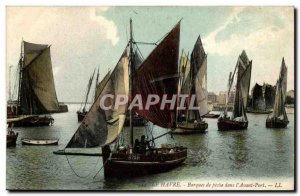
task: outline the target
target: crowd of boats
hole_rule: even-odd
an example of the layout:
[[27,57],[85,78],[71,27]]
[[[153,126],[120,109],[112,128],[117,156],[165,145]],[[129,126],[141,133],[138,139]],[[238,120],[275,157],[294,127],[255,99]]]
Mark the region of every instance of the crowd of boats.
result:
[[[155,147],[155,140],[170,133],[179,134],[206,133],[209,125],[204,118],[217,118],[218,130],[223,131],[243,130],[248,127],[247,109],[252,68],[252,62],[243,50],[238,57],[237,62],[233,70],[229,75],[227,90],[227,97],[224,111],[219,115],[209,113],[207,99],[208,95],[207,86],[207,54],[204,49],[199,35],[190,56],[183,49],[179,60],[180,26],[180,21],[173,27],[156,46],[146,59],[141,58],[139,43],[133,37],[132,21],[130,19],[130,38],[119,60],[113,70],[107,73],[99,83],[99,69],[95,78],[95,70],[89,79],[84,101],[77,114],[80,125],[66,146],[64,151],[70,148],[82,148],[101,147],[102,152],[104,173],[105,177],[138,175],[161,172],[174,168],[187,159],[187,148],[183,146],[167,145]],[[18,135],[11,130],[15,126],[48,126],[54,124],[54,120],[50,114],[59,109],[54,83],[49,45],[35,44],[23,41],[19,64],[19,83],[17,104],[8,106],[10,112],[7,117],[7,122],[9,126],[7,137],[7,146],[15,145]],[[107,94],[126,94],[130,97],[139,94],[144,100],[150,94],[171,96],[181,94],[196,95],[195,104],[188,100],[185,105],[193,104],[198,106],[200,110],[181,110],[171,109],[167,107],[162,109],[155,105],[151,106],[149,110],[135,108],[128,111],[128,104],[117,109],[112,108],[104,111],[99,107],[100,99]],[[285,128],[289,122],[285,110],[285,100],[287,80],[287,68],[282,58],[280,74],[277,81],[275,100],[273,111],[267,118],[265,122],[267,128]],[[142,153],[133,150],[135,138],[135,126],[145,127],[145,132],[153,132],[153,125],[168,129],[164,134],[153,138],[153,134],[147,134],[147,140],[149,147]],[[31,138],[22,138],[23,144],[44,145],[57,144],[58,140],[47,139],[38,141]],[[236,91],[231,115],[228,111],[228,97],[232,91]],[[89,108],[87,102],[90,95],[94,78],[96,79],[95,91],[92,105]],[[125,126],[129,127],[130,133],[129,141],[124,142],[123,132]],[[108,104],[114,106],[115,99],[111,99]]]

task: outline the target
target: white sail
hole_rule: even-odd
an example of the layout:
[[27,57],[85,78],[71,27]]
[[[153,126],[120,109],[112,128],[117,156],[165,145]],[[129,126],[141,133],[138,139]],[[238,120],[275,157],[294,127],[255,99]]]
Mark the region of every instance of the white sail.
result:
[[208,96],[207,87],[207,58],[205,58],[196,76],[195,81],[195,87],[197,102],[198,107],[200,108],[199,110],[200,116],[202,116],[208,113],[208,106],[207,101]]
[[106,82],[102,91],[94,103],[70,141],[67,146],[67,148],[72,148],[76,147],[83,148],[88,147],[103,146],[114,142],[121,132],[122,131],[125,120],[127,108],[127,104],[122,105],[116,109],[114,108],[115,102],[115,97],[111,99],[105,99],[104,105],[107,107],[113,106],[109,109],[105,110],[100,107],[100,101],[102,97],[109,94],[116,95],[121,95],[128,96],[129,92],[129,67],[128,69],[129,61],[129,52],[127,47],[123,54],[118,63]]

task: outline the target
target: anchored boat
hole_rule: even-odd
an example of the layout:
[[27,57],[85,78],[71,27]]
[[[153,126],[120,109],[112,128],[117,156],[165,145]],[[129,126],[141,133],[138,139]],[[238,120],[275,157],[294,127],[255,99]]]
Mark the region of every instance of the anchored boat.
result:
[[21,140],[23,145],[57,145],[59,140],[57,139],[34,139],[22,138]]
[[[245,51],[239,56],[233,75],[229,75],[228,89],[226,102],[225,109],[223,115],[219,117],[218,122],[218,128],[220,131],[237,130],[246,129],[248,126],[248,121],[246,113],[247,103],[250,84],[251,76],[252,65],[252,61],[249,60]],[[228,98],[230,94],[231,88],[233,84],[235,73],[237,73],[235,91],[234,104],[232,114],[230,117],[227,113],[228,103]]]
[[[86,107],[89,95],[91,88],[91,87],[93,80],[95,72],[95,70],[92,75],[89,79],[88,86],[87,84],[87,89],[85,99],[82,106],[82,103],[80,107],[80,108],[77,112],[78,123],[79,122],[81,122],[84,118],[87,113]],[[98,71],[98,75],[99,77],[99,73]]]
[[9,123],[9,127],[8,128],[6,141],[7,145],[7,147],[14,147],[16,146],[16,142],[18,137],[18,131],[16,134],[13,130],[13,123]]
[[282,60],[281,68],[279,76],[279,79],[277,80],[276,89],[275,102],[272,114],[266,118],[266,127],[269,128],[285,128],[289,122],[288,119],[285,108],[286,91],[287,87],[287,68],[285,64],[284,57]]
[[18,84],[19,82],[18,95],[18,99],[15,107],[9,111],[7,118],[7,122],[13,122],[15,126],[45,126],[52,125],[54,121],[50,114],[59,111],[59,106],[56,94],[51,61],[50,45],[35,44],[23,41],[22,41],[20,58],[18,66],[19,71]]
[[275,97],[275,92],[276,90],[274,86],[264,83],[263,85],[259,85],[257,82],[253,88],[252,87],[251,93],[251,97],[249,106],[247,109],[247,113],[262,114],[267,114],[272,113],[272,109],[274,105]]

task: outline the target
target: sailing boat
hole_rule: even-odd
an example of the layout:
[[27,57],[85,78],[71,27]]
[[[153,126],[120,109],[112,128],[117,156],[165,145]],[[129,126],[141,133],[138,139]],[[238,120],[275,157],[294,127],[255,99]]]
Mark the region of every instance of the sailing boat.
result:
[[[177,91],[177,71],[180,29],[180,22],[175,26],[157,46],[148,57],[142,63],[136,71],[135,69],[134,54],[133,50],[137,45],[132,36],[132,22],[130,19],[130,39],[122,55],[112,73],[103,90],[94,103],[81,124],[65,148],[84,148],[100,146],[102,147],[103,164],[105,177],[122,176],[128,177],[138,175],[146,175],[152,173],[162,172],[174,168],[183,162],[187,156],[187,149],[183,147],[171,146],[165,146],[158,148],[153,145],[144,148],[143,152],[136,150],[137,142],[134,143],[134,132],[132,120],[133,112],[137,113],[147,120],[158,126],[169,129],[175,128],[176,110],[171,110],[168,106],[162,111],[158,105],[152,105],[148,111],[137,107],[130,111],[130,132],[129,145],[120,144],[122,137],[123,128],[126,116],[126,112],[128,108],[128,103],[114,109],[116,101],[115,97],[109,99],[105,99],[104,103],[105,107],[112,106],[104,111],[100,105],[101,98],[107,94],[120,95],[129,95],[130,100],[137,95],[141,96],[143,100],[150,94],[155,94],[161,96],[165,94],[168,96],[176,95]],[[169,132],[143,142],[148,144],[153,143],[158,138],[169,133]],[[115,149],[111,150],[110,144],[114,144]],[[159,66],[160,70],[156,70]]]
[[83,108],[81,108],[82,106],[82,104],[79,110],[78,109],[77,114],[78,122],[81,122],[85,116],[87,112],[86,107],[89,95],[91,88],[91,87],[93,80],[95,72],[95,70],[92,75],[89,79],[88,86],[87,84],[87,89],[86,93],[85,100],[83,103]]
[[13,129],[13,125],[14,125],[13,123],[9,123],[7,131],[7,136],[6,141],[7,147],[14,147],[16,146],[16,142],[18,137],[18,132],[14,132]]
[[287,68],[285,64],[284,58],[283,57],[282,61],[280,73],[276,85],[276,89],[275,102],[272,114],[266,119],[266,127],[269,128],[285,128],[289,122],[287,116],[285,108],[285,103],[287,84]]
[[247,103],[250,84],[252,65],[252,60],[250,62],[244,49],[239,57],[232,77],[230,72],[229,81],[229,88],[227,93],[227,97],[229,97],[235,74],[237,72],[237,76],[235,93],[233,109],[231,117],[227,116],[228,100],[226,98],[226,103],[224,112],[222,116],[218,120],[218,129],[221,131],[246,129],[248,126],[248,122],[246,112]]
[[14,126],[43,126],[52,125],[54,121],[50,114],[59,110],[59,106],[56,94],[54,81],[52,67],[50,49],[50,45],[36,44],[22,41],[21,48],[21,53],[19,63],[19,86],[18,93],[17,108],[14,113],[8,116],[7,123],[14,123]]
[[207,56],[204,50],[201,40],[200,35],[195,44],[193,51],[191,55],[191,63],[189,63],[189,60],[183,60],[187,58],[183,51],[181,58],[181,63],[186,63],[186,66],[181,66],[183,69],[183,73],[181,78],[183,77],[182,81],[181,94],[187,94],[188,96],[189,103],[186,103],[188,109],[192,95],[196,95],[197,101],[196,99],[194,104],[200,108],[199,110],[191,110],[187,109],[186,111],[180,112],[179,118],[177,118],[177,128],[173,133],[180,134],[201,133],[205,133],[205,131],[208,127],[208,124],[203,120],[202,116],[208,113],[207,100]]
[[275,88],[273,88],[273,86],[267,84],[259,85],[257,82],[252,89],[251,94],[251,106],[247,108],[247,113],[264,114],[268,114],[272,113],[270,105],[271,106],[273,107],[275,98]]

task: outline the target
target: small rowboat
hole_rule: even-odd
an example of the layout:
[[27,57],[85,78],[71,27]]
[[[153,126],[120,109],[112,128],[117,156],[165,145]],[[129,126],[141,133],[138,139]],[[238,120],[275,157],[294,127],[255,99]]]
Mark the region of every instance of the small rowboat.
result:
[[58,139],[47,139],[43,140],[29,139],[23,138],[25,139],[21,139],[23,145],[57,145],[58,143]]

